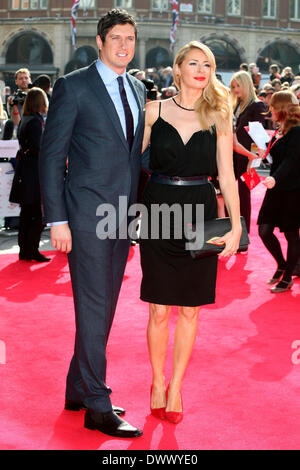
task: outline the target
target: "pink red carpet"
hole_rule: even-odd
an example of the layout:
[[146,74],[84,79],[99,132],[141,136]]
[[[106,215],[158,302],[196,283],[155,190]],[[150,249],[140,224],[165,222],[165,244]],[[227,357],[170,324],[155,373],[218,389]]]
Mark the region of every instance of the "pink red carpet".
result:
[[[157,420],[149,414],[150,369],[146,344],[147,306],[139,300],[139,288],[141,276],[138,246],[131,250],[108,350],[109,361],[108,382],[113,391],[113,402],[127,408],[126,418],[145,432],[141,438],[129,440],[115,439],[83,428],[84,412],[63,411],[65,379],[73,347],[74,321],[71,290],[66,256],[55,252],[48,253],[53,260],[45,265],[17,261],[16,255],[0,255],[0,449],[105,449],[161,449],[300,449],[300,365],[295,342],[300,340],[300,278],[296,279],[291,292],[280,294],[271,294],[266,282],[275,269],[275,264],[257,236],[256,215],[265,190],[260,184],[253,192],[253,214],[249,254],[241,254],[219,263],[216,304],[201,308],[198,334],[192,357],[184,380],[183,399],[185,407],[183,421],[177,426]],[[170,325],[170,341],[166,375],[168,380],[172,364],[171,348],[176,319],[175,308]]]

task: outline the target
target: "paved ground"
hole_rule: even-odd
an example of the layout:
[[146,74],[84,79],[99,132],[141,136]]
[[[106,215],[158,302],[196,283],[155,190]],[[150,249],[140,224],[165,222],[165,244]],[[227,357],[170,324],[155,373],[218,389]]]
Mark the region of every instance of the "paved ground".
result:
[[[18,231],[14,230],[5,230],[4,228],[0,228],[0,254],[19,253],[18,238]],[[40,251],[44,251],[53,250],[50,240],[50,231],[47,227],[43,232],[40,244]]]

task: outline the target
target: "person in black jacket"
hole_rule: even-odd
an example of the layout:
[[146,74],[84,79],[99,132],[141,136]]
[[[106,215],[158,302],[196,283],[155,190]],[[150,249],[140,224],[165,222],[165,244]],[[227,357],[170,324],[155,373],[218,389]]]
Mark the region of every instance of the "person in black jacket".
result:
[[258,121],[264,125],[266,108],[263,102],[257,98],[251,77],[246,71],[239,71],[233,75],[230,85],[232,103],[234,112],[235,127],[234,138],[234,150],[236,150],[233,155],[235,175],[238,182],[239,195],[240,199],[240,211],[245,220],[248,232],[250,232],[251,204],[251,197],[250,190],[241,177],[247,170],[249,161],[252,157],[250,152],[247,159],[245,152],[239,153],[238,143],[248,151],[251,150],[251,145],[253,141],[245,129],[246,126],[249,126],[249,122]]
[[19,225],[18,242],[20,248],[19,259],[28,261],[33,260],[40,262],[51,261],[38,251],[42,231],[44,227],[42,216],[39,177],[39,156],[44,124],[44,120],[41,114],[47,114],[48,104],[48,100],[44,91],[39,88],[32,88],[28,93],[24,103],[23,112],[23,116],[18,129],[18,138],[20,146],[17,159],[18,159],[14,180],[12,186],[10,197],[10,202],[19,203],[21,208]]
[[[295,268],[300,255],[300,240],[299,236],[300,220],[300,108],[296,97],[290,91],[281,91],[273,94],[270,107],[273,119],[280,124],[278,131],[271,141],[268,150],[273,160],[270,171],[270,175],[265,179],[264,183],[267,189],[258,217],[259,234],[264,244],[277,263],[277,270],[267,284],[277,284],[270,289],[274,293],[284,292],[290,289],[293,283],[292,276],[295,272]],[[288,243],[287,256],[285,260],[279,241],[274,233],[274,227],[279,227],[280,231],[284,233]]]

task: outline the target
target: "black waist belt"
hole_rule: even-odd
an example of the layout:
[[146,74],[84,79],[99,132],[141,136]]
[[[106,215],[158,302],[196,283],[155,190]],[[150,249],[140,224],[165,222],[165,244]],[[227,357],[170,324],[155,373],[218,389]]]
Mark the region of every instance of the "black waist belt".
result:
[[201,176],[183,177],[173,176],[169,176],[160,174],[152,173],[151,176],[151,181],[156,183],[172,185],[185,186],[200,185],[209,183],[209,181],[208,176],[205,175]]

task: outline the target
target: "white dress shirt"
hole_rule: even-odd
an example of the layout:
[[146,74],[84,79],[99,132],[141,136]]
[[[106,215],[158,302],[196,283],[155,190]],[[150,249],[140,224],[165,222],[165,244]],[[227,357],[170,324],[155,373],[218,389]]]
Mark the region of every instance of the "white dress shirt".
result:
[[[125,114],[119,90],[119,87],[117,79],[119,76],[123,77],[125,92],[126,90],[127,99],[133,116],[134,126],[134,133],[137,127],[139,115],[139,109],[131,87],[128,82],[126,74],[126,70],[120,75],[114,71],[102,62],[99,57],[95,65],[100,76],[115,106],[124,134],[126,139],[126,125]],[[62,224],[68,223],[68,221],[57,221],[59,222],[48,223],[47,226],[61,225]]]

